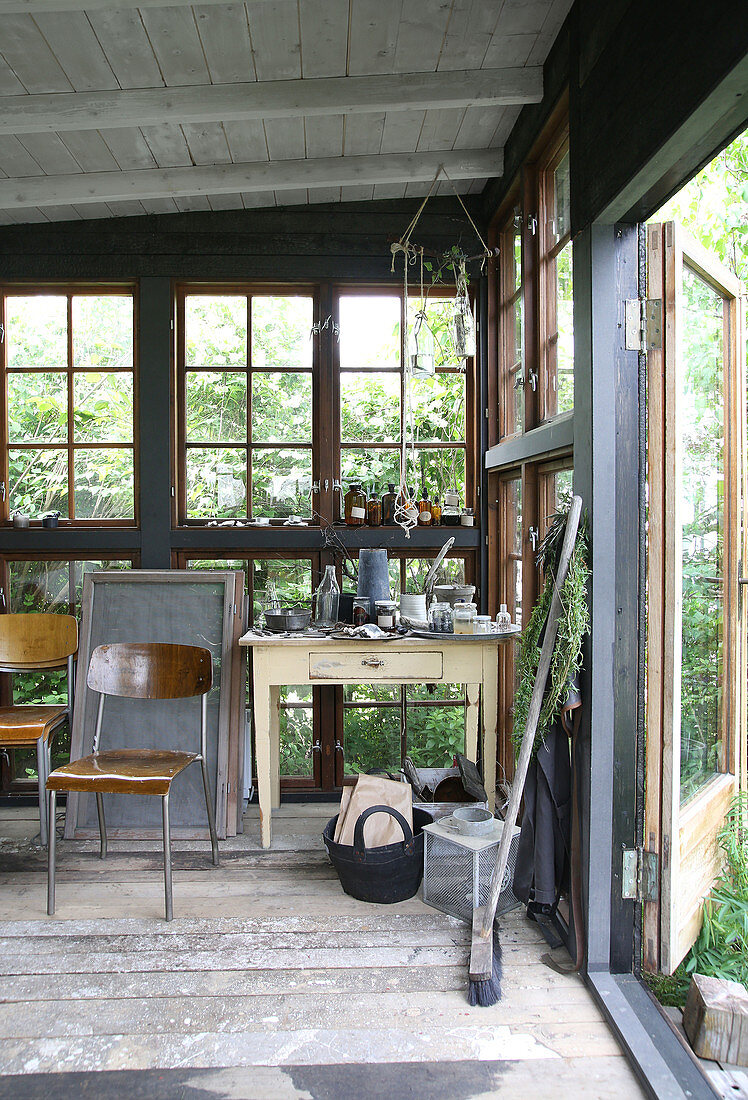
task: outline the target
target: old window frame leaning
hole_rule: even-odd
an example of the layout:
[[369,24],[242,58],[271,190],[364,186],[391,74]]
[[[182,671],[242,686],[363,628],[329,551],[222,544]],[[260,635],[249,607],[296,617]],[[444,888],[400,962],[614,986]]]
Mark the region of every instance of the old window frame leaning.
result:
[[[0,426],[4,443],[0,451],[0,481],[5,489],[0,495],[0,522],[7,523],[14,508],[9,481],[10,452],[14,450],[66,451],[66,471],[62,491],[67,497],[68,517],[60,516],[61,525],[83,527],[137,527],[139,523],[138,356],[138,291],[135,283],[75,283],[0,284]],[[132,300],[133,326],[131,367],[79,365],[75,362],[75,331],[72,300],[83,297],[127,297]],[[64,363],[25,367],[8,365],[8,299],[35,297],[66,298],[66,343]],[[75,455],[81,451],[128,450],[132,456],[132,475],[133,511],[131,516],[108,518],[75,516]],[[20,374],[64,374],[67,411],[64,438],[38,442],[9,441],[9,377]],[[129,440],[117,441],[77,440],[75,421],[75,382],[81,375],[132,373],[132,428]],[[39,517],[32,517],[32,526],[39,526]]]

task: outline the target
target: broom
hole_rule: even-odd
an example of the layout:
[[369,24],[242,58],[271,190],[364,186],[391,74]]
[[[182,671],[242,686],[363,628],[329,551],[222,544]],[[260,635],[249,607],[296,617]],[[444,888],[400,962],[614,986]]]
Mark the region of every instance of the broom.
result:
[[579,526],[582,503],[580,496],[574,496],[569,510],[557,573],[536,675],[507,810],[486,905],[473,908],[473,914],[468,999],[471,1005],[489,1006],[497,1003],[501,995],[500,945],[494,928],[495,916],[507,864],[513,829],[516,822],[541,710],[561,611],[560,593],[566,578]]

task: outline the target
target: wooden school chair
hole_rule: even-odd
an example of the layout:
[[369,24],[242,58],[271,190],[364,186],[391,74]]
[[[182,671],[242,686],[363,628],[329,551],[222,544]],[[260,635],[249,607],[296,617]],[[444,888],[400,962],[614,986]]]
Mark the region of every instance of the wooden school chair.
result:
[[[47,778],[51,812],[54,816],[57,791],[93,792],[96,796],[102,860],[106,858],[107,848],[103,795],[110,793],[158,796],[162,798],[165,898],[165,915],[168,922],[173,917],[169,808],[169,796],[172,780],[193,763],[200,763],[214,866],[219,862],[217,837],[210,794],[206,759],[207,741],[207,695],[212,685],[212,663],[210,651],[201,647],[163,643],[119,643],[99,646],[92,654],[87,674],[88,687],[99,694],[92,753],[54,770]],[[106,696],[116,696],[134,699],[170,700],[201,696],[200,723],[200,752],[140,748],[99,750]],[[48,915],[55,914],[55,837],[53,831],[50,835],[48,871]]]
[[54,832],[54,813],[48,815],[45,783],[51,768],[51,742],[55,733],[65,720],[71,720],[73,700],[73,666],[78,644],[77,620],[72,616],[52,613],[15,613],[0,616],[0,672],[31,672],[67,668],[67,704],[51,705],[20,704],[0,707],[0,746],[14,748],[36,746],[41,844],[46,845],[50,834]]

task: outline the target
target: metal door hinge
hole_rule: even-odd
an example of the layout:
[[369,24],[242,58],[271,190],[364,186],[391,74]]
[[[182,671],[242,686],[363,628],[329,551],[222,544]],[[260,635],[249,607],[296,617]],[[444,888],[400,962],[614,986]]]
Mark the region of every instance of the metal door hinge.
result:
[[662,349],[662,318],[663,306],[662,299],[627,299],[625,303],[625,344],[626,350],[648,351]]
[[539,532],[537,527],[530,526],[528,533],[529,538],[533,552],[537,549],[539,541]]
[[639,902],[648,901],[656,901],[658,897],[659,875],[657,853],[648,851],[640,847],[632,849],[623,849],[622,856],[622,874],[621,895],[622,899],[631,899]]
[[527,227],[530,232],[533,236],[536,234],[537,230],[538,221],[536,216],[528,213],[527,220]]

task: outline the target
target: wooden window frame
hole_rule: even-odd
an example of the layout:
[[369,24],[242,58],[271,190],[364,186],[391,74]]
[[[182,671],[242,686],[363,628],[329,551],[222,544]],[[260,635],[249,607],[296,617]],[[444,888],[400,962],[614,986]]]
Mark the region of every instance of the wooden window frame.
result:
[[[10,443],[7,437],[8,411],[8,374],[50,373],[51,368],[32,368],[26,371],[7,367],[6,313],[5,306],[8,297],[54,296],[66,298],[67,352],[64,370],[67,390],[67,442],[37,443],[34,449],[66,451],[67,455],[67,470],[66,485],[69,510],[75,511],[74,457],[76,450],[99,450],[126,449],[133,452],[133,516],[118,518],[92,518],[60,517],[59,526],[81,528],[139,528],[139,513],[140,482],[139,459],[139,365],[138,361],[139,307],[139,288],[137,282],[83,283],[0,283],[0,329],[4,336],[0,343],[0,423],[5,440],[0,452],[0,481],[7,488],[0,496],[0,527],[10,527],[9,450],[14,449],[33,449],[31,444]],[[133,305],[133,410],[132,443],[76,443],[74,433],[74,379],[76,374],[95,373],[125,373],[107,368],[76,368],[73,357],[72,299],[77,296],[114,296],[131,298]],[[41,528],[41,519],[31,519],[30,528]]]
[[[312,429],[310,442],[294,443],[285,441],[258,443],[252,439],[252,378],[255,373],[270,373],[274,371],[254,367],[252,355],[252,299],[256,297],[308,297],[312,299],[312,325],[320,323],[320,289],[318,284],[218,283],[180,283],[175,286],[175,367],[174,376],[176,419],[174,471],[176,489],[173,522],[176,527],[203,527],[215,517],[187,517],[187,448],[204,449],[222,448],[244,450],[246,516],[238,517],[245,522],[252,520],[252,450],[281,450],[300,449],[311,452],[311,482],[320,481],[315,459],[319,452],[318,426],[321,421],[319,383],[320,372],[319,358],[321,340],[312,340],[312,368],[284,368],[276,373],[292,373],[311,374],[312,390]],[[199,295],[210,296],[238,296],[247,298],[247,336],[246,363],[225,368],[225,373],[245,373],[247,386],[247,408],[246,433],[244,442],[225,443],[214,441],[187,442],[186,375],[196,367],[185,363],[186,351],[185,298]],[[271,526],[283,526],[283,519],[271,520]],[[222,367],[207,367],[206,371],[222,372]],[[302,517],[308,522],[313,519],[310,496],[310,515]]]
[[569,150],[569,122],[565,122],[552,136],[536,166],[537,194],[537,231],[538,301],[537,324],[539,354],[537,423],[546,422],[569,411],[557,412],[556,366],[556,349],[558,341],[556,262],[558,256],[571,241],[571,227],[558,239],[552,231],[555,197],[554,172]]

